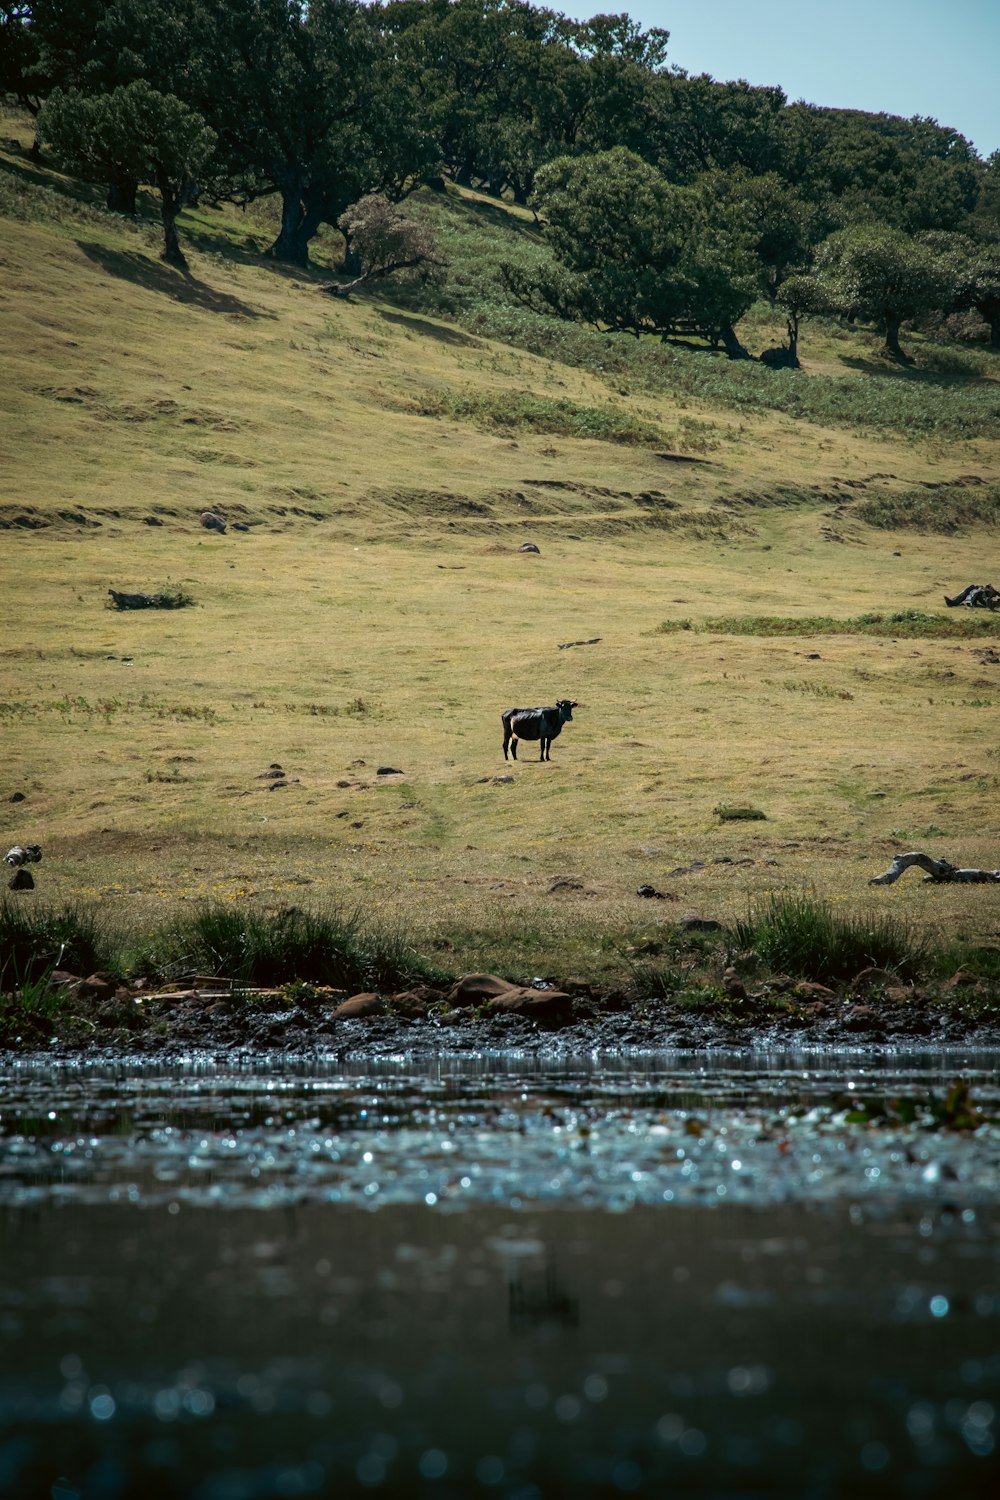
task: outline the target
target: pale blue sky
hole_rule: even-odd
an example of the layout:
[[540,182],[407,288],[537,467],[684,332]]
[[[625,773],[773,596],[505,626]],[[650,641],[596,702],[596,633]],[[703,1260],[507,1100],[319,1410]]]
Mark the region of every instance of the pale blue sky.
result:
[[818,105],[932,117],[964,134],[984,157],[1000,148],[1000,0],[801,0],[600,0],[587,9],[577,0],[550,0],[554,7],[582,19],[599,12],[627,12],[645,27],[660,26],[670,31],[668,61],[694,73],[707,72],[719,80],[744,77],[753,84],[780,84],[791,101],[802,99]]

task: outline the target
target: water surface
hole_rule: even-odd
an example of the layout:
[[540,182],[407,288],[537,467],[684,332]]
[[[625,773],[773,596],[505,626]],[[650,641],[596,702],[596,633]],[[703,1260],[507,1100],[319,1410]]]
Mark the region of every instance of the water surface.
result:
[[[206,1063],[63,1067],[49,1063],[9,1067],[0,1074],[0,1495],[196,1497],[219,1500],[290,1495],[640,1495],[925,1496],[997,1493],[996,1425],[1000,1408],[1000,1131],[990,1123],[969,1134],[935,1129],[927,1102],[961,1073],[982,1112],[1000,1111],[996,1054],[887,1056],[638,1055],[551,1065],[514,1055],[303,1065],[268,1059],[228,1071]],[[913,1099],[915,1119],[866,1127],[846,1122],[859,1103]]]

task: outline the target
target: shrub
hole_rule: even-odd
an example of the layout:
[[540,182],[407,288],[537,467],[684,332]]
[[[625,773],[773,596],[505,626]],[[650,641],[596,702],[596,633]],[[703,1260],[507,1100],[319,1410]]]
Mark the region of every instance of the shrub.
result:
[[330,911],[314,913],[291,906],[275,912],[211,903],[157,933],[137,959],[137,968],[169,980],[196,974],[212,974],[245,984],[276,987],[295,981],[319,983],[347,989],[388,988],[424,972],[422,962],[397,933],[363,929],[360,917]]
[[29,907],[6,899],[0,902],[0,990],[18,988],[34,984],[52,969],[60,968],[86,977],[98,969],[114,967],[113,946],[105,930],[92,913],[81,908]]
[[828,983],[846,982],[868,967],[891,970],[906,978],[914,974],[928,962],[927,944],[890,914],[843,917],[835,915],[827,904],[806,896],[775,894],[736,924],[734,935],[739,948],[752,949],[774,970],[794,977]]

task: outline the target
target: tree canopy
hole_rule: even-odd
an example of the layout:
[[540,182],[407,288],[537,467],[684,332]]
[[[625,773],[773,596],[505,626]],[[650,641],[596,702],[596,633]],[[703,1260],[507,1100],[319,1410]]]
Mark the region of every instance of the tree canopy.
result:
[[[280,223],[268,254],[305,266],[320,225],[336,225],[350,206],[373,195],[397,203],[423,183],[442,179],[537,207],[552,254],[551,265],[517,287],[533,304],[625,331],[696,329],[739,353],[731,327],[754,296],[778,300],[784,282],[809,276],[818,256],[823,303],[883,321],[887,347],[898,346],[898,310],[872,291],[873,266],[892,249],[908,294],[892,293],[905,320],[929,306],[929,234],[961,235],[972,248],[934,263],[958,281],[936,299],[983,316],[996,342],[994,248],[1000,237],[1000,153],[984,162],[961,134],[932,120],[790,104],[781,88],[718,80],[671,66],[669,33],[616,11],[579,19],[528,0],[162,0],[0,0],[0,88],[42,119],[39,138],[66,163],[105,185],[110,207],[131,212],[142,180],[159,190],[178,256],[173,221],[199,173],[215,195],[243,203],[270,193],[281,197]],[[147,148],[158,129],[157,167]]]
[[85,176],[108,185],[110,205],[134,211],[136,190],[140,182],[153,182],[159,191],[164,232],[164,258],[182,267],[185,263],[176,232],[177,213],[194,195],[198,174],[211,157],[216,137],[200,116],[174,96],[161,94],[141,79],[105,94],[86,96],[75,90],[53,90],[38,117],[39,137],[61,161]]

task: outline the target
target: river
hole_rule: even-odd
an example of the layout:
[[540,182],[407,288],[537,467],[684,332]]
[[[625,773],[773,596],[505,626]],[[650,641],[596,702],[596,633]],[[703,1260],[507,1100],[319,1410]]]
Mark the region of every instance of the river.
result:
[[[511,1054],[378,1059],[58,1063],[33,1058],[0,1067],[0,1495],[16,1500],[139,1497],[216,1500],[364,1494],[545,1500],[557,1496],[988,1496],[1000,1489],[1000,1141],[1000,1055],[954,1053],[633,1054],[554,1061]],[[943,1100],[960,1075],[985,1123],[962,1131],[942,1125]]]

